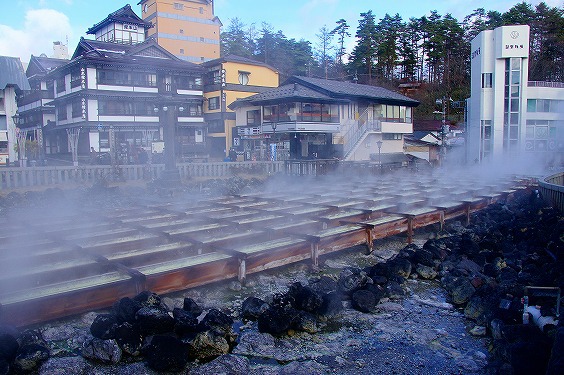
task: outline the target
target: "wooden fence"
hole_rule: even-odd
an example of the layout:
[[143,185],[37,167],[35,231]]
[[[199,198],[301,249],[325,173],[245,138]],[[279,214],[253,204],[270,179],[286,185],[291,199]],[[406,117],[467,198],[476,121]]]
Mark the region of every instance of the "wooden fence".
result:
[[[164,169],[164,164],[152,164],[150,165],[133,165],[103,166],[97,165],[38,167],[12,167],[0,168],[0,190],[5,190],[66,185],[92,184],[99,181],[120,182],[150,180],[158,178]],[[198,177],[211,177],[215,178],[226,177],[242,174],[268,175],[284,171],[284,162],[217,162],[215,163],[181,163],[177,165],[182,179],[186,179]]]

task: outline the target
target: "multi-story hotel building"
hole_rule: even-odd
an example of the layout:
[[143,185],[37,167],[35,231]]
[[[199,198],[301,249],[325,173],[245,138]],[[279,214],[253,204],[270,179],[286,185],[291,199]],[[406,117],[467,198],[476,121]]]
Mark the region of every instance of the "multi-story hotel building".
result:
[[292,159],[338,158],[350,161],[372,161],[386,163],[405,160],[404,149],[404,135],[413,133],[413,109],[418,106],[419,102],[400,94],[380,87],[313,78],[293,76],[280,86],[246,98],[237,100],[229,106],[236,111],[237,135],[240,141],[239,149],[252,159],[262,159],[267,158],[279,160]]
[[214,5],[213,0],[142,0],[137,4],[141,5],[142,19],[153,25],[147,32],[147,37],[155,39],[157,43],[178,58],[194,63],[200,63],[220,57],[220,32],[221,22],[214,14]]
[[[19,100],[19,113],[31,127],[43,127],[46,154],[70,154],[74,136],[79,155],[88,157],[91,151],[100,152],[109,152],[115,161],[121,163],[135,163],[139,153],[155,151],[159,153],[164,146],[165,133],[174,127],[177,138],[174,147],[179,158],[207,158],[203,114],[202,67],[177,58],[151,39],[145,41],[145,29],[150,28],[150,24],[140,18],[126,5],[89,29],[87,33],[95,35],[95,40],[82,38],[70,60],[61,60],[34,58],[28,72],[30,79],[37,73],[37,79],[33,79],[35,92],[30,92]],[[48,101],[35,104],[34,95]]]
[[526,156],[530,161],[531,157],[545,163],[560,163],[564,149],[564,82],[533,82],[528,80],[529,50],[529,26],[525,25],[501,26],[493,30],[482,31],[471,43],[471,96],[467,101],[467,162],[477,162],[488,160],[500,160],[506,157]]

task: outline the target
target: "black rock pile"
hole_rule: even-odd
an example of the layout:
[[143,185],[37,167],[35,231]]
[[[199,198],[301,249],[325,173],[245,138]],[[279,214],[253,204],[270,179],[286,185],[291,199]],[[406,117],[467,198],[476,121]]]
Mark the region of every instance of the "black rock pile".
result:
[[49,358],[50,352],[46,343],[38,332],[33,330],[27,330],[21,333],[14,328],[6,326],[0,326],[0,375],[6,375],[11,373],[18,374],[22,374],[29,373],[36,369]]
[[156,293],[143,292],[133,298],[123,298],[115,303],[111,313],[97,315],[91,326],[91,332],[94,338],[85,343],[81,353],[83,357],[107,364],[115,364],[121,361],[144,360],[149,368],[159,371],[181,371],[190,360],[208,360],[230,352],[236,337],[232,329],[233,318],[216,309],[211,309],[205,312],[190,298],[186,298],[182,308],[175,308],[170,312]]

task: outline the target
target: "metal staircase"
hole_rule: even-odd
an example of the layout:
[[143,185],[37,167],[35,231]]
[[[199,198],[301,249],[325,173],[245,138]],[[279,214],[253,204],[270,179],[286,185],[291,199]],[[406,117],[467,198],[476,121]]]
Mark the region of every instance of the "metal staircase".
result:
[[369,107],[359,116],[358,120],[351,120],[344,126],[349,128],[343,136],[344,144],[344,161],[348,160],[354,152],[366,137],[368,134],[381,131],[381,122],[372,116],[373,112],[371,107]]

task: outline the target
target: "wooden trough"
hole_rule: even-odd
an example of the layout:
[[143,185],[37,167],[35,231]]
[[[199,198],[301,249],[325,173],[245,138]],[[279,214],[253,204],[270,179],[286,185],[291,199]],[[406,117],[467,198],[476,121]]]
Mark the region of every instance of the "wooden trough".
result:
[[[321,179],[316,181],[317,186],[310,188],[297,183],[288,185],[275,192],[269,191],[179,202],[156,202],[106,210],[91,208],[58,213],[42,221],[17,215],[0,219],[0,321],[23,326],[109,306],[118,299],[145,290],[167,293],[218,281],[237,278],[243,283],[250,274],[305,260],[317,268],[321,256],[362,244],[370,253],[375,240],[404,233],[410,243],[415,229],[459,217],[470,220],[471,214],[493,203],[506,201],[527,186],[527,180],[511,180],[502,184],[478,184],[460,180],[460,186],[433,178],[418,180],[406,176],[390,181],[363,181],[353,178],[337,182]],[[26,215],[34,216],[32,210],[26,210]]]

